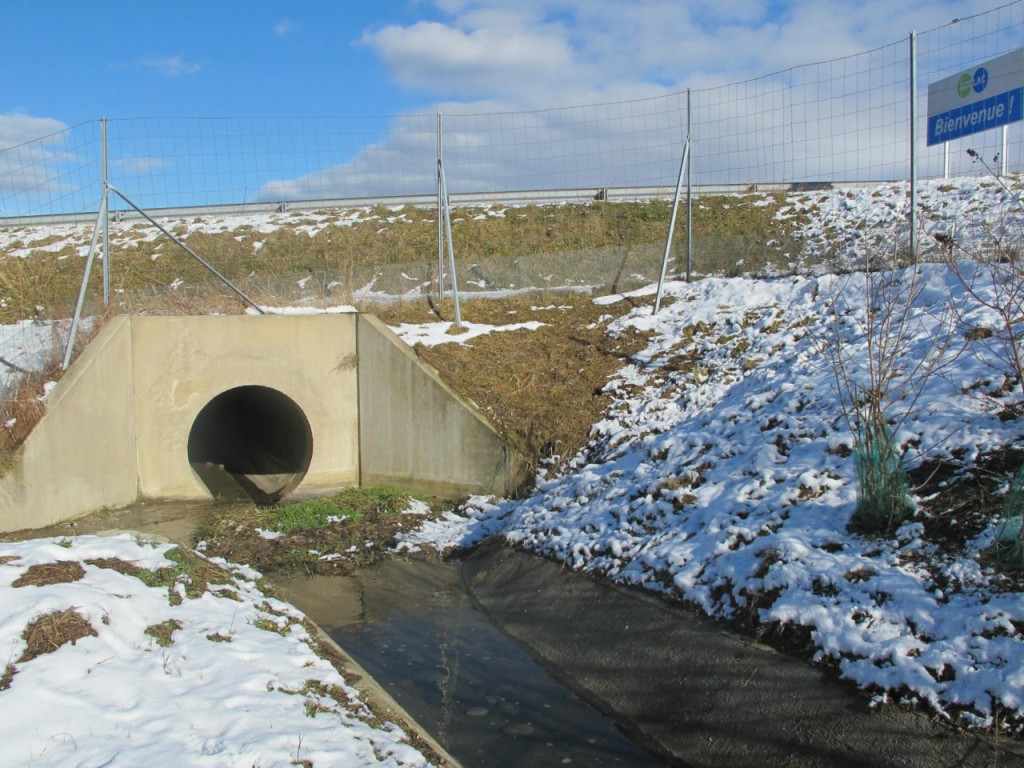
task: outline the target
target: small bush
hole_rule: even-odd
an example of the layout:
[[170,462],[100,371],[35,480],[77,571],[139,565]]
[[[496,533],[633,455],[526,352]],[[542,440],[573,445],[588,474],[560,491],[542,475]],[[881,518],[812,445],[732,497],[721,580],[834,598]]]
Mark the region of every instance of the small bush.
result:
[[892,533],[913,511],[909,480],[902,462],[902,457],[891,432],[885,423],[879,420],[862,426],[858,433],[854,450],[858,483],[858,502],[850,523],[851,529],[866,533]]
[[996,533],[996,539],[991,548],[992,560],[996,566],[1005,570],[1017,570],[1024,569],[1024,467],[1020,467],[1013,480],[1003,508],[1002,521]]

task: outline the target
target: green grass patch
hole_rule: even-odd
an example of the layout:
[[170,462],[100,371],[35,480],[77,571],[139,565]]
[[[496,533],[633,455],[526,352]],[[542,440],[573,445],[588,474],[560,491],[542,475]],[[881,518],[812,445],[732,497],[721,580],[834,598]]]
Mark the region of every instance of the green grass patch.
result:
[[234,579],[228,572],[191,551],[176,546],[165,553],[165,557],[173,562],[174,566],[167,566],[154,570],[143,569],[128,563],[116,560],[88,561],[92,564],[113,569],[125,574],[134,576],[149,587],[166,587],[169,591],[169,598],[173,604],[178,604],[181,600],[177,587],[179,583],[184,586],[185,596],[191,599],[197,599],[205,592],[210,584],[234,585]]
[[169,647],[173,642],[173,633],[183,627],[179,621],[171,619],[161,623],[148,626],[144,631],[147,636],[154,638],[157,644],[163,647]]
[[306,529],[325,529],[338,522],[360,522],[369,517],[376,518],[400,514],[410,503],[410,495],[391,486],[379,486],[367,488],[347,488],[334,496],[314,498],[280,505],[267,511],[267,524],[271,529],[287,534]]
[[389,552],[399,531],[420,520],[401,514],[410,506],[411,498],[406,492],[390,486],[348,488],[333,496],[308,499],[271,507],[244,507],[226,508],[208,516],[197,533],[205,555],[248,564],[264,573],[298,571],[328,575],[348,573],[353,569],[371,564]]

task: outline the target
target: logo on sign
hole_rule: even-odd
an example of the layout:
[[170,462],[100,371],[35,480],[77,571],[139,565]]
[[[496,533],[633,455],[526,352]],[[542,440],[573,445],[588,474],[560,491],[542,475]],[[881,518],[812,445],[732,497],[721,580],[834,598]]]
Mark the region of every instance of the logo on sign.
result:
[[988,83],[988,70],[984,67],[980,67],[974,72],[973,83],[973,89],[975,93],[981,93],[986,87]]
[[981,94],[987,86],[989,77],[986,67],[979,67],[973,74],[969,73],[962,74],[957,84],[957,92],[960,98],[967,98],[972,92]]

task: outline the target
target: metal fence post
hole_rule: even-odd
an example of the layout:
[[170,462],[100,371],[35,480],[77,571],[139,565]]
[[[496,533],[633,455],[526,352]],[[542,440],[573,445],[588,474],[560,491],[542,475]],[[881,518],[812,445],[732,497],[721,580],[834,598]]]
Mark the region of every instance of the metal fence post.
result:
[[111,253],[109,235],[109,164],[108,141],[108,121],[103,116],[100,120],[101,138],[101,154],[102,212],[102,236],[103,248],[102,253],[103,273],[103,294],[104,306],[109,306],[110,300],[110,261]]
[[438,169],[437,178],[437,252],[438,300],[444,300],[444,233],[443,214],[445,207],[443,196],[442,176],[440,170],[443,166],[443,131],[442,114],[437,112],[437,165]]
[[917,32],[913,30],[910,34],[910,123],[909,129],[910,153],[910,251],[911,257],[916,263],[918,255],[917,230],[917,148],[916,131],[918,107],[917,68]]
[[680,165],[667,234],[654,306],[652,313],[657,314],[660,310],[664,284],[667,274],[668,263],[670,258],[671,248],[685,171],[688,167],[690,146],[688,137],[684,147],[683,156]]
[[450,210],[450,199],[448,195],[446,179],[443,163],[439,159],[438,170],[444,204],[444,230],[446,235],[449,264],[449,270],[454,307],[455,319],[455,327],[461,329],[462,325],[459,294],[452,236]]
[[690,283],[692,274],[692,182],[691,176],[692,164],[692,145],[691,128],[692,124],[691,117],[691,89],[687,87],[687,138],[686,145],[690,154],[686,167],[686,252],[687,258],[686,281]]
[[1002,127],[1002,140],[1000,157],[1001,161],[1001,171],[1000,176],[1006,176],[1008,168],[1007,162],[1008,142],[1008,125],[1004,124]]

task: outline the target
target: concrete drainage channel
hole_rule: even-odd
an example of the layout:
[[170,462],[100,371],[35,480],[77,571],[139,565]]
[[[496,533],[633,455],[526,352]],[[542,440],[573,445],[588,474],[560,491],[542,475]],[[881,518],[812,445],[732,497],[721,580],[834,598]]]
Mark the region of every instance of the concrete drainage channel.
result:
[[605,710],[614,711],[634,734],[674,760],[673,764],[722,768],[748,766],[849,766],[853,767],[1024,766],[1024,751],[1020,742],[996,742],[956,731],[922,713],[889,706],[870,712],[867,698],[802,660],[791,658],[727,631],[715,622],[657,598],[568,571],[557,564],[491,542],[470,555],[462,565],[463,581],[495,622]]

